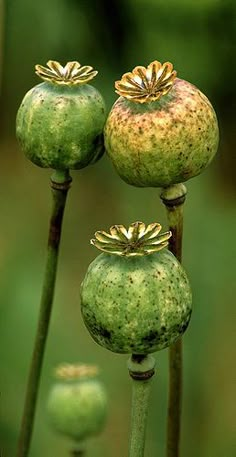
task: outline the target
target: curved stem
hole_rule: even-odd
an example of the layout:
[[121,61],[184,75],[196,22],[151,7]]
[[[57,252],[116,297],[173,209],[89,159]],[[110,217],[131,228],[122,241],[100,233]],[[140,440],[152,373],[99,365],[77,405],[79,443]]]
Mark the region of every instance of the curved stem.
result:
[[130,375],[132,379],[132,407],[131,428],[129,457],[144,457],[145,440],[148,409],[148,402],[150,390],[151,379],[154,373],[155,359],[149,355],[132,355],[128,362],[128,367]]
[[67,193],[70,186],[71,180],[69,172],[55,171],[51,179],[52,193],[53,199],[48,241],[47,256],[41,299],[38,323],[28,380],[23,414],[17,452],[17,457],[24,457],[28,456],[32,433],[38,392],[42,365],[48,332],[49,325],[55,286],[60,239],[61,235],[61,230]]
[[[182,398],[182,341],[180,337],[169,349],[169,391],[168,406],[167,429],[167,446],[166,453],[167,457],[179,457],[180,440],[181,420]],[[183,220],[183,210],[186,194],[186,187],[182,184],[177,184],[163,190],[161,194],[161,198],[166,207],[169,226],[169,228],[173,234],[169,241],[169,249],[177,258],[181,263],[182,257]]]

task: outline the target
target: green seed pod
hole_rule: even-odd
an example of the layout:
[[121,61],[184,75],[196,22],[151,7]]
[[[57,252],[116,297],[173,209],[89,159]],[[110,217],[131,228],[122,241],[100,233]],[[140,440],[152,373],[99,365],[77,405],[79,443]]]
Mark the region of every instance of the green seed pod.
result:
[[120,96],[113,106],[107,120],[105,127],[105,147],[118,173],[123,180],[132,185],[142,187],[164,187],[185,181],[201,173],[212,160],[217,150],[219,138],[217,118],[213,108],[206,96],[196,87],[188,82],[178,78],[171,63],[167,62],[162,65],[159,61],[154,61],[147,68],[138,66],[132,72],[124,74],[121,80],[115,83],[116,91]]
[[46,81],[37,85],[30,90],[25,96],[18,111],[16,123],[16,135],[27,158],[40,167],[47,167],[55,169],[80,169],[94,162],[100,158],[104,151],[103,138],[103,129],[105,121],[105,105],[102,96],[94,87],[87,84],[98,73],[89,66],[82,66],[77,62],[68,62],[64,68],[57,61],[49,61],[46,68],[40,65],[36,65],[36,74]]
[[51,424],[56,431],[72,439],[77,442],[81,442],[88,437],[99,433],[102,429],[105,423],[107,412],[107,399],[105,390],[102,384],[97,378],[98,370],[96,366],[78,365],[62,365],[56,370],[57,381],[50,391],[47,406],[48,414]]
[[162,249],[167,246],[171,232],[159,234],[161,227],[157,222],[146,226],[141,221],[132,224],[127,231],[122,225],[116,225],[110,228],[110,234],[99,230],[95,235],[95,239],[91,241],[96,247],[105,252],[99,255],[90,265],[81,287],[81,304],[82,314],[85,324],[94,340],[102,346],[114,352],[141,354],[151,353],[171,345],[187,328],[191,314],[191,289],[185,271],[171,252]]

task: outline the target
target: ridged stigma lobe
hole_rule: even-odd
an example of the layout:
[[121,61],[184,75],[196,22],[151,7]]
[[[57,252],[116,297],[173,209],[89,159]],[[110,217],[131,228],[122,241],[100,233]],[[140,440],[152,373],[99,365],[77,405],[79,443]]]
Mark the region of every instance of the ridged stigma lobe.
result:
[[135,67],[132,71],[124,74],[120,80],[115,82],[116,93],[134,102],[143,103],[147,103],[158,100],[162,96],[168,93],[172,87],[177,74],[173,67],[172,63],[168,62],[161,64],[159,61],[155,60],[146,67],[140,66]]
[[76,364],[69,364],[65,363],[60,365],[55,369],[55,374],[56,378],[60,379],[69,380],[76,380],[76,379],[96,377],[99,372],[99,368],[95,365]]
[[78,85],[85,84],[96,76],[98,72],[94,70],[92,66],[81,66],[80,62],[74,61],[69,62],[63,67],[58,61],[49,60],[47,63],[48,68],[38,64],[35,67],[35,71],[38,76],[42,79],[59,85]]
[[160,234],[162,226],[158,223],[152,223],[146,226],[143,222],[138,221],[131,224],[127,229],[122,225],[115,225],[110,228],[109,233],[104,231],[97,231],[95,234],[95,238],[90,241],[92,245],[105,252],[121,256],[142,256],[151,254],[165,248],[168,244],[168,239],[172,236],[170,231]]

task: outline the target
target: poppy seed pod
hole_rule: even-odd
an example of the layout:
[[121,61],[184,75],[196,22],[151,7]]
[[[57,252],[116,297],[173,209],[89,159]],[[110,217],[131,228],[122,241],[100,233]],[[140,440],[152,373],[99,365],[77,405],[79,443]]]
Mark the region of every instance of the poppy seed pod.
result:
[[60,170],[71,169],[80,169],[97,160],[104,152],[103,139],[103,129],[105,121],[105,105],[102,97],[98,90],[86,83],[95,77],[97,73],[91,66],[82,66],[77,62],[68,62],[63,68],[58,62],[49,60],[47,68],[36,64],[36,74],[45,81],[33,87],[25,96],[17,113],[16,126],[16,135],[27,158],[40,167],[47,167]]
[[51,424],[56,431],[72,439],[77,442],[81,442],[88,437],[99,433],[102,429],[105,423],[107,412],[107,399],[105,390],[102,384],[97,378],[98,370],[96,366],[80,365],[71,365],[67,364],[59,366],[56,372],[57,381],[52,387],[49,393],[47,408],[49,419]]
[[218,123],[213,107],[205,95],[196,87],[187,81],[177,78],[171,62],[162,63],[155,61],[146,67],[138,66],[131,72],[124,74],[121,80],[115,83],[116,91],[120,96],[113,106],[107,119],[105,127],[105,148],[118,173],[123,180],[132,185],[142,187],[165,187],[185,181],[201,173],[212,160],[217,150],[219,138]]
[[191,314],[191,292],[189,282],[183,268],[171,252],[164,249],[168,243],[171,232],[160,234],[161,226],[157,222],[146,226],[141,221],[131,224],[127,231],[123,225],[116,225],[110,228],[110,234],[99,230],[95,235],[95,239],[90,241],[99,249],[106,252],[101,253],[90,265],[81,287],[81,307],[83,319],[93,339],[102,346],[114,352],[123,353],[145,354],[154,352],[173,344],[187,328]]

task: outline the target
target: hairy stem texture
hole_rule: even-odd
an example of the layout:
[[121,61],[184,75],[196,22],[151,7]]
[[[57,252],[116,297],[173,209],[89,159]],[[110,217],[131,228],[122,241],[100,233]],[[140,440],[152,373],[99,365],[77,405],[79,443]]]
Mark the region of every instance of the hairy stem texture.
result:
[[137,356],[133,355],[128,366],[131,378],[132,378],[132,405],[131,428],[129,457],[144,457],[145,440],[147,420],[148,410],[148,405],[151,383],[151,379],[154,373],[154,366],[155,362],[152,356]]
[[46,265],[43,284],[38,322],[34,346],[29,374],[22,420],[17,452],[17,457],[28,457],[33,428],[41,372],[44,354],[48,332],[52,307],[55,286],[58,257],[63,217],[66,200],[67,192],[70,186],[71,179],[68,172],[55,171],[51,179],[53,201],[52,204],[52,210],[49,231]]
[[[181,412],[182,406],[182,367],[183,363],[182,358],[182,340],[180,337],[169,349],[169,392],[168,405],[167,428],[167,446],[166,453],[167,457],[179,457],[180,453]],[[183,209],[186,193],[186,187],[182,184],[176,184],[163,190],[161,194],[161,198],[166,207],[169,227],[172,233],[172,236],[169,241],[169,249],[181,263],[182,257],[183,220]]]

